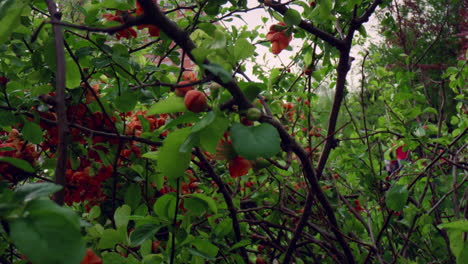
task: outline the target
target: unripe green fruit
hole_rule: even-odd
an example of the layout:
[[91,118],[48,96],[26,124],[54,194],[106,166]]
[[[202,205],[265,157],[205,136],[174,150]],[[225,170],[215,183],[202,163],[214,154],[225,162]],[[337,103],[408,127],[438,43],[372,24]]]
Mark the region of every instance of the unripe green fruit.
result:
[[246,115],[249,120],[255,121],[259,120],[262,114],[261,111],[257,108],[256,108],[253,107],[248,109]]

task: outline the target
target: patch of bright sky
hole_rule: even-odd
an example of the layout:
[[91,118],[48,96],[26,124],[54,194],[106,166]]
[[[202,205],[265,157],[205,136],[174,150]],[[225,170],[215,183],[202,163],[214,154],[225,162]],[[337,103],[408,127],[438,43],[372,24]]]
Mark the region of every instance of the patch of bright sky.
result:
[[[283,50],[279,55],[273,55],[270,50],[270,48],[262,45],[256,45],[256,51],[258,54],[254,62],[246,62],[247,73],[252,79],[257,80],[251,73],[254,63],[262,66],[262,67],[268,75],[270,69],[277,68],[283,68],[290,63],[291,59],[301,48],[303,44],[302,39],[294,39],[290,43],[291,50]],[[236,18],[234,17],[232,21],[225,21],[222,23],[228,27],[234,26],[239,27],[246,25],[249,30],[254,30],[257,26],[259,32],[266,35],[271,25],[279,22],[269,14],[266,8],[262,6],[259,7],[259,2],[256,0],[248,0],[248,8],[260,7],[245,13],[238,13],[243,19]],[[371,42],[380,41],[381,39],[378,34],[377,27],[378,23],[374,14],[368,23],[364,25],[368,34],[368,36],[363,45],[355,45],[350,53],[355,59],[352,65],[351,71],[348,75],[348,85],[350,90],[355,90],[359,87],[361,63],[363,56],[361,53],[364,52]],[[290,8],[295,8],[297,11],[302,12],[301,7],[296,5],[290,5]],[[302,71],[302,69],[293,66],[292,71],[298,73]],[[261,17],[267,17],[269,20],[264,24]]]

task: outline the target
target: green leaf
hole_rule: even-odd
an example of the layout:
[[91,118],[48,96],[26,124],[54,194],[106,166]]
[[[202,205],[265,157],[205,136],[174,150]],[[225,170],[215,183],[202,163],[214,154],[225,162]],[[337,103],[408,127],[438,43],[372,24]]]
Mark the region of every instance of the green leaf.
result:
[[21,21],[21,14],[28,13],[30,9],[29,4],[30,0],[4,0],[0,2],[0,44],[4,43],[9,39],[12,32],[18,27],[22,26]]
[[261,92],[264,85],[263,83],[253,83],[249,82],[247,83],[243,82],[239,84],[243,92],[250,101],[254,101],[257,97],[260,92]]
[[466,240],[464,244],[464,245],[460,253],[457,257],[457,264],[464,264],[468,263],[468,243]]
[[165,113],[169,113],[182,112],[186,111],[186,109],[183,98],[173,95],[171,95],[165,99],[160,101],[153,105],[151,107],[148,111],[148,115],[160,114]]
[[114,248],[117,243],[122,243],[126,241],[126,231],[125,229],[125,233],[117,231],[118,230],[112,229],[105,229],[103,233],[101,238],[99,241],[98,246],[97,244],[98,249],[103,249]]
[[216,117],[216,113],[214,111],[210,111],[212,112],[209,112],[198,122],[193,125],[191,130],[193,134],[193,132],[197,132],[205,128],[213,123]]
[[210,197],[201,193],[194,193],[189,196],[196,198],[205,202],[210,210],[215,214],[217,213],[217,207],[216,203],[213,198]]
[[49,200],[32,200],[26,208],[26,216],[13,219],[9,222],[10,230],[10,235],[13,242],[20,252],[24,253],[31,262],[37,264],[60,264],[64,263],[77,264],[81,262],[85,253],[85,244],[81,236],[79,218],[69,209],[61,207]]
[[16,118],[16,117],[12,112],[8,111],[7,111],[0,109],[0,126],[8,126],[13,125],[17,123]]
[[26,172],[32,173],[35,171],[34,169],[29,162],[20,159],[9,157],[4,156],[0,156],[0,161],[2,162],[6,162]]
[[293,9],[288,9],[285,14],[284,17],[284,21],[287,25],[292,26],[299,25],[301,21],[301,16],[299,12]]
[[129,92],[123,92],[122,94],[115,99],[115,103],[118,110],[122,112],[128,112],[132,111],[135,107],[137,103],[137,97],[135,93]]
[[455,257],[459,256],[463,249],[464,245],[463,236],[463,232],[458,230],[448,230],[448,235],[450,242],[450,249]]
[[37,144],[41,143],[43,139],[42,132],[42,131],[39,125],[33,122],[25,122],[21,132],[23,133],[24,138],[32,143]]
[[238,154],[246,159],[253,160],[260,157],[267,158],[271,157],[278,153],[281,149],[280,144],[281,140],[278,131],[272,126],[270,124],[264,123],[258,126],[245,126],[239,123],[235,123],[232,127],[230,131],[233,146],[237,153]]
[[160,149],[157,158],[157,162],[159,171],[165,176],[169,179],[175,179],[184,175],[184,173],[189,164],[191,156],[191,153],[189,152],[184,153],[179,151],[180,147],[184,142],[186,138],[190,133],[191,128],[189,127],[178,130],[169,133],[165,140],[164,139],[163,145]]
[[218,253],[219,248],[208,241],[200,239],[196,239],[192,241],[192,244],[201,254],[202,252],[202,256],[209,258],[215,258]]
[[242,240],[232,246],[231,249],[231,251],[241,247],[244,247],[251,244],[253,242],[249,240]]
[[125,204],[127,204],[134,210],[137,208],[140,202],[141,198],[141,189],[139,185],[137,184],[131,184],[127,189],[125,193],[124,200]]
[[215,154],[216,152],[216,148],[225,131],[228,129],[230,123],[228,119],[218,114],[215,119],[211,124],[200,131],[200,145],[202,148],[210,153]]
[[144,158],[145,158],[153,160],[157,160],[157,157],[159,152],[157,151],[153,151],[145,153],[141,156]]
[[401,185],[394,185],[386,194],[386,203],[389,209],[396,211],[401,211],[404,207],[408,198],[409,193],[405,186]]
[[218,77],[225,83],[226,83],[232,80],[232,78],[231,73],[224,69],[221,65],[212,63],[213,64],[203,64],[203,67],[209,71],[214,75]]
[[254,55],[256,47],[250,43],[247,39],[243,38],[239,38],[236,42],[234,46],[234,56],[236,61],[246,59]]
[[231,219],[227,218],[217,224],[214,229],[214,234],[218,237],[223,238],[229,234],[231,232],[233,228]]
[[446,223],[438,225],[439,228],[443,228],[449,230],[457,230],[465,232],[468,232],[468,221],[464,220],[458,220],[460,221],[449,222],[451,223]]
[[47,196],[52,194],[62,189],[62,186],[53,183],[48,182],[44,182],[40,183],[32,183],[23,185],[15,189],[15,198],[22,201],[27,202],[34,199]]
[[151,239],[158,231],[162,227],[154,224],[145,224],[135,228],[135,229],[131,234],[130,236],[131,246],[134,247],[141,245],[142,243],[148,239]]
[[214,38],[212,42],[210,43],[209,48],[212,49],[222,49],[226,48],[226,37],[225,33],[219,30],[215,30],[214,33]]
[[66,87],[69,88],[74,88],[79,86],[81,81],[81,77],[78,66],[76,64],[73,60],[72,58],[67,56],[66,61],[66,68],[65,66],[66,72]]
[[117,208],[114,214],[114,216],[115,224],[118,229],[120,228],[126,230],[127,230],[127,226],[129,219],[129,217],[131,213],[131,207],[125,204],[118,208]]
[[158,198],[154,204],[153,207],[154,212],[159,216],[168,219],[172,219],[174,215],[176,206],[176,198],[173,193],[168,193]]
[[188,209],[188,212],[192,213],[193,215],[200,216],[207,211],[207,204],[202,200],[198,199],[194,197],[189,197],[184,199],[184,207]]
[[164,130],[170,129],[180,124],[185,124],[194,123],[198,121],[199,119],[199,114],[197,114],[193,113],[189,111],[187,112],[186,112],[180,116],[172,120],[171,120],[165,125]]
[[180,147],[179,150],[182,153],[191,153],[191,152],[194,147],[199,145],[199,139],[200,133],[196,132],[195,133],[191,133],[186,139]]

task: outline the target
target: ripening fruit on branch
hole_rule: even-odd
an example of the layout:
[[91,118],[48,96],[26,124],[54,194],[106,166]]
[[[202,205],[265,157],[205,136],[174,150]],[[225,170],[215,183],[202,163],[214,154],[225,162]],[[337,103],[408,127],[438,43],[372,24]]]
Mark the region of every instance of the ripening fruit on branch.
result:
[[249,120],[255,121],[259,120],[262,114],[260,110],[256,108],[253,107],[248,109],[246,115]]
[[266,261],[262,258],[264,257],[258,256],[257,255],[256,262],[254,263],[259,264],[266,264]]
[[[187,86],[183,87],[179,87],[175,88],[175,92],[177,96],[182,97],[184,97],[188,91],[193,90],[193,86]],[[177,84],[179,85],[183,85],[188,84],[191,82],[187,81],[182,81]]]
[[184,103],[187,109],[192,112],[197,113],[199,113],[203,111],[207,108],[206,96],[201,92],[197,90],[189,90],[185,95],[184,99]]

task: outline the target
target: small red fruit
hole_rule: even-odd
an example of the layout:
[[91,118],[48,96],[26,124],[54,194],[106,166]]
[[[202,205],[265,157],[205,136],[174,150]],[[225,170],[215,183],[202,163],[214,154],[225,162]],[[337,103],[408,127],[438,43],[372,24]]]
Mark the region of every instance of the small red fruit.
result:
[[252,181],[248,181],[245,183],[245,187],[248,188],[250,188],[254,186],[254,183]]
[[240,120],[241,123],[246,126],[250,126],[254,125],[254,122],[247,118],[248,117],[242,116]]
[[159,252],[160,252],[159,246],[160,248],[161,241],[153,241],[152,244],[152,252],[156,253]]
[[[188,91],[193,90],[193,86],[187,86],[183,87],[179,87],[175,88],[175,92],[177,96],[182,97],[184,97]],[[188,84],[191,82],[187,81],[182,81],[177,84],[179,85],[183,85]]]
[[256,264],[266,264],[266,261],[260,256],[258,256],[256,260]]
[[3,76],[0,76],[0,85],[6,85],[9,81],[9,79]]
[[201,92],[197,90],[190,90],[185,94],[184,103],[187,109],[192,112],[197,113],[199,113],[203,111],[207,108],[206,96]]

